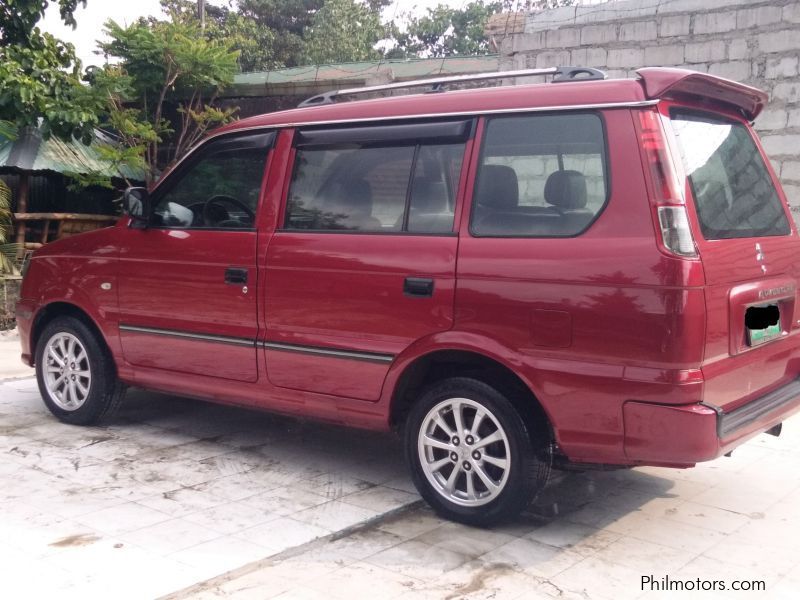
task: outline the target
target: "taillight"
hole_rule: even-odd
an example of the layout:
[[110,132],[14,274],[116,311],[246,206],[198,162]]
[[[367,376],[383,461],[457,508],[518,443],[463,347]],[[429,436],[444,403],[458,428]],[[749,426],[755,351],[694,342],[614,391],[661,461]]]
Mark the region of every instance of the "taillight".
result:
[[675,254],[684,257],[696,257],[697,255],[693,238],[690,228],[685,206],[658,206],[657,211],[658,219],[663,243],[666,249]]
[[654,110],[643,110],[638,112],[639,118],[639,131],[652,186],[652,199],[655,205],[661,239],[664,249],[680,257],[696,257],[697,253],[689,223],[683,192],[672,164],[659,113]]

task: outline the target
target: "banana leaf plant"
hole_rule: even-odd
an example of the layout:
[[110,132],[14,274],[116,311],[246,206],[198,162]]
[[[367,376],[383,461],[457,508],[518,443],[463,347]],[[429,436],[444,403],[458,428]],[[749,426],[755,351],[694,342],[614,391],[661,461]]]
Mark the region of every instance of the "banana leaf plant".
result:
[[7,184],[0,178],[0,278],[4,275],[20,275],[16,265],[16,258],[19,248],[17,244],[7,242],[11,237],[12,226],[11,225],[11,190]]

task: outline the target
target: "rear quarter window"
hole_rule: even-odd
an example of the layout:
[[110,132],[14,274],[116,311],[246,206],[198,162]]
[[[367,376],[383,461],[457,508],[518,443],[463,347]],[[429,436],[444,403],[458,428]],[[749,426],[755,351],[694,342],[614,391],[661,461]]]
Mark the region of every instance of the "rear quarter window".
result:
[[476,236],[517,237],[568,237],[577,235],[588,228],[603,208],[608,196],[607,158],[603,123],[598,114],[578,114],[497,116],[487,120],[481,157],[474,194],[471,229]]
[[705,239],[712,240],[736,238],[786,235],[791,232],[787,216],[765,164],[749,130],[744,124],[704,113],[676,110],[671,113],[671,121],[693,195],[701,231]]

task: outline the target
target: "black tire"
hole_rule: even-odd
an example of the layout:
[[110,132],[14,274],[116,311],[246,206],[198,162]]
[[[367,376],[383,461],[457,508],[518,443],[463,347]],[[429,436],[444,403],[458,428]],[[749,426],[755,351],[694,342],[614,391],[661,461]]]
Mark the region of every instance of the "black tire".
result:
[[[405,427],[405,452],[413,481],[420,494],[437,513],[451,520],[475,526],[487,526],[514,518],[527,507],[547,483],[551,467],[550,434],[545,422],[530,428],[509,399],[494,388],[480,381],[464,377],[444,379],[426,388],[410,410]],[[510,465],[504,484],[492,499],[488,485],[474,483],[472,492],[475,499],[475,486],[480,485],[485,488],[486,502],[480,506],[460,504],[445,495],[447,491],[436,486],[428,477],[449,477],[446,463],[436,476],[423,466],[423,459],[430,463],[454,455],[449,449],[430,450],[441,454],[428,460],[420,455],[426,451],[419,448],[420,432],[428,426],[429,413],[446,401],[457,398],[466,399],[488,411],[504,432],[507,440],[499,442],[502,455],[508,454]],[[479,467],[486,474],[491,465],[469,460],[469,456],[475,459],[474,450],[466,450],[466,438],[454,449],[464,453],[454,463],[461,465],[471,462],[470,467],[459,467],[464,475],[456,475],[456,487],[466,488],[466,478],[469,474],[476,483]],[[478,410],[472,405],[465,405],[466,414],[462,419],[465,431],[471,432],[472,426],[467,427],[470,411],[474,410],[472,424]],[[445,419],[448,427],[453,426],[454,410]],[[443,429],[435,429],[435,435],[448,439]],[[468,497],[457,499],[463,502],[471,501]],[[490,445],[484,449],[488,457]],[[465,473],[465,469],[473,470],[473,474]],[[478,433],[476,444],[481,443]],[[456,470],[455,465],[449,474]]]
[[[45,404],[52,414],[64,423],[79,425],[93,425],[112,415],[122,402],[126,387],[117,380],[115,364],[109,352],[102,341],[82,320],[68,316],[56,318],[45,326],[38,339],[35,354],[36,375],[39,389]],[[48,343],[56,334],[69,334],[75,337],[83,347],[88,358],[88,370],[91,377],[86,396],[79,407],[72,410],[66,410],[58,405],[51,396],[47,387],[45,371],[47,363],[45,355]]]

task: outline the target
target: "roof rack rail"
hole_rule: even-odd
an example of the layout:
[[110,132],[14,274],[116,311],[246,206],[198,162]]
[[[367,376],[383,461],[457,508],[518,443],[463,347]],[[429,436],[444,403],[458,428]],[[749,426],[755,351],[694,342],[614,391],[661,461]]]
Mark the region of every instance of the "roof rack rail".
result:
[[498,72],[438,77],[355,88],[332,90],[310,97],[298,104],[298,107],[321,106],[335,103],[337,97],[371,93],[386,90],[432,86],[431,92],[442,91],[443,84],[542,75],[554,75],[552,83],[572,81],[603,80],[607,77],[605,73],[597,69],[585,67],[562,66],[536,69],[527,69]]

